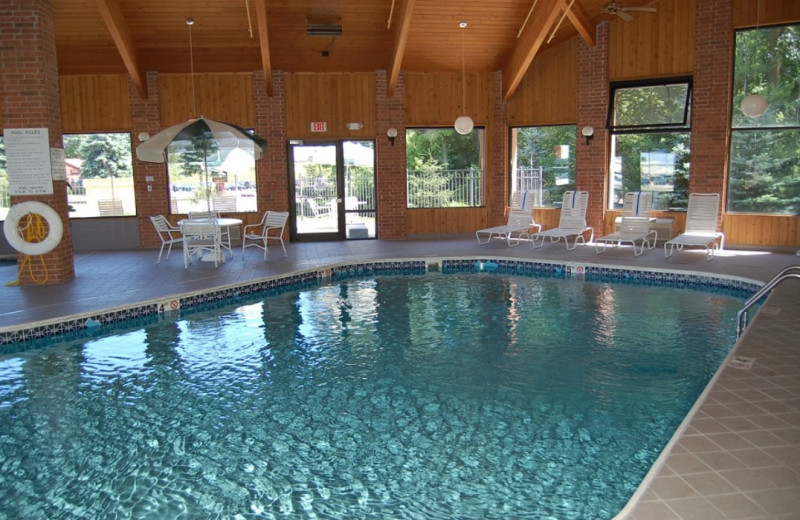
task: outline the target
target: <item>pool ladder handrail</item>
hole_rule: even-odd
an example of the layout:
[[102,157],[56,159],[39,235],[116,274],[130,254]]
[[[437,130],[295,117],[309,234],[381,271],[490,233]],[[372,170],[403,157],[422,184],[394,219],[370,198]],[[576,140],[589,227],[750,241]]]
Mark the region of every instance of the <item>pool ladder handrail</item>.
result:
[[[783,281],[790,278],[800,278],[800,265],[793,265],[785,268],[764,285],[752,296],[746,301],[743,307],[737,314],[737,331],[736,338],[739,339],[746,328],[748,323],[748,310],[763,297]],[[798,273],[792,273],[795,270],[799,271]]]

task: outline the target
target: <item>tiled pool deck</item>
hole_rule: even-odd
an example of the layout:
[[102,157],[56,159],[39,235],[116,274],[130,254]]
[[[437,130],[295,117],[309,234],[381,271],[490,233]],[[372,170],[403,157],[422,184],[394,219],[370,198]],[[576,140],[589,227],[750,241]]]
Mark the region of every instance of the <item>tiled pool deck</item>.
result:
[[[643,520],[691,519],[800,519],[800,318],[800,280],[792,279],[780,285],[755,318],[729,359],[752,362],[750,368],[726,365],[718,374],[689,417],[620,518]],[[0,338],[10,339],[26,330],[49,331],[84,325],[88,316],[108,316],[109,309],[125,317],[130,307],[158,309],[188,294],[197,299],[222,288],[240,287],[294,273],[316,277],[320,269],[331,266],[388,261],[423,260],[422,265],[442,259],[530,261],[567,266],[576,272],[605,267],[662,272],[683,276],[700,275],[721,276],[736,283],[765,282],[786,266],[800,264],[800,258],[792,254],[728,250],[709,263],[702,252],[683,252],[667,261],[658,247],[635,259],[628,247],[597,255],[591,244],[568,252],[561,243],[533,250],[526,244],[509,249],[501,240],[479,247],[473,237],[394,241],[376,240],[288,244],[288,258],[279,250],[272,250],[266,263],[258,250],[235,251],[235,257],[218,268],[200,262],[184,270],[180,249],[156,265],[157,250],[75,253],[76,279],[65,284],[40,286],[3,286],[0,301]],[[5,284],[17,280],[16,263],[0,263],[0,275]]]

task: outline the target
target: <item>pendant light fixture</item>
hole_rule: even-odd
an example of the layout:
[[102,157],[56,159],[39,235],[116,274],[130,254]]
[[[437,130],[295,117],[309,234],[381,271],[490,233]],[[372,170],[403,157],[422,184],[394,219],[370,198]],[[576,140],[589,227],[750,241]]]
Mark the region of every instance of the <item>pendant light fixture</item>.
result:
[[[768,103],[765,97],[757,93],[751,93],[743,98],[740,105],[742,112],[747,116],[753,118],[758,117],[764,114],[768,106]],[[756,36],[758,33],[760,22],[760,0],[757,3],[757,13]],[[745,77],[744,90],[746,94],[747,91],[747,74]],[[750,60],[748,56],[748,67],[750,63]]]
[[458,24],[462,31],[462,95],[462,106],[464,115],[459,116],[454,123],[454,127],[457,132],[462,135],[468,134],[473,130],[474,124],[473,120],[468,116],[466,114],[466,92],[465,59],[465,54],[464,31],[467,26],[467,21],[463,21]]

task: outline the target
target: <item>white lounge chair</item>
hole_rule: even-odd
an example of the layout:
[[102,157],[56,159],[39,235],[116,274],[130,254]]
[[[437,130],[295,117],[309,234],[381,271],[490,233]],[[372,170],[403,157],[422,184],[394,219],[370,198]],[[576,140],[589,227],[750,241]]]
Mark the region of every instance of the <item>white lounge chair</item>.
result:
[[[645,246],[649,249],[655,248],[657,237],[657,231],[650,229],[651,221],[650,214],[652,202],[652,192],[629,192],[624,196],[622,215],[618,231],[595,240],[596,253],[600,254],[605,252],[608,246],[618,246],[629,242],[633,247],[634,255],[638,256],[643,253]],[[641,243],[637,250],[637,242]]]
[[283,236],[286,224],[289,216],[289,212],[284,212],[266,211],[260,223],[248,225],[243,228],[242,241],[242,252],[246,247],[255,246],[264,251],[264,260],[267,257],[269,241],[276,241],[280,242],[285,256],[288,256],[284,245]]
[[686,220],[685,231],[676,237],[664,243],[665,257],[670,258],[676,251],[680,251],[687,247],[702,247],[706,250],[707,260],[711,260],[716,251],[724,249],[724,233],[717,230],[720,196],[716,193],[691,193],[689,197]]
[[192,263],[194,255],[198,255],[204,260],[210,258],[214,260],[215,269],[220,262],[224,262],[225,258],[222,248],[223,248],[220,227],[215,220],[188,220],[183,222],[181,228],[183,236],[183,242],[184,264],[186,269]]
[[[594,229],[586,224],[586,214],[588,207],[589,191],[567,191],[564,195],[558,227],[536,233],[531,235],[532,247],[537,248],[543,246],[546,238],[550,238],[550,242],[554,243],[564,239],[567,250],[573,250],[580,243],[586,243],[585,232],[590,232],[589,242],[593,241]],[[569,237],[575,237],[571,248]]]
[[183,239],[180,228],[172,225],[162,214],[149,217],[155,228],[161,241],[161,246],[157,262],[159,263],[165,246],[168,246],[166,258],[168,260],[171,249],[174,244],[182,243]]
[[[520,240],[524,237],[530,238],[530,229],[535,227],[537,231],[541,230],[541,225],[536,223],[532,215],[534,196],[531,192],[525,191],[520,194],[516,192],[512,197],[512,202],[509,213],[507,224],[501,226],[497,226],[476,231],[476,239],[480,245],[489,243],[493,238],[506,240],[508,247],[519,245]],[[481,241],[481,235],[485,235],[485,240]]]

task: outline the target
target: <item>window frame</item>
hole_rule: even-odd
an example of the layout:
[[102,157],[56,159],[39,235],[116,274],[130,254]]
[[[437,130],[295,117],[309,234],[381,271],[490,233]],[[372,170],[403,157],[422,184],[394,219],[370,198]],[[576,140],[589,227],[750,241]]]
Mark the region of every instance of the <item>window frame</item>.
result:
[[[606,127],[613,134],[636,133],[662,133],[668,130],[691,132],[691,112],[693,88],[693,78],[689,76],[680,76],[678,77],[645,79],[611,82],[609,86],[609,101]],[[667,87],[686,83],[687,89],[681,123],[653,123],[633,125],[615,125],[617,91],[630,89],[663,86]]]

